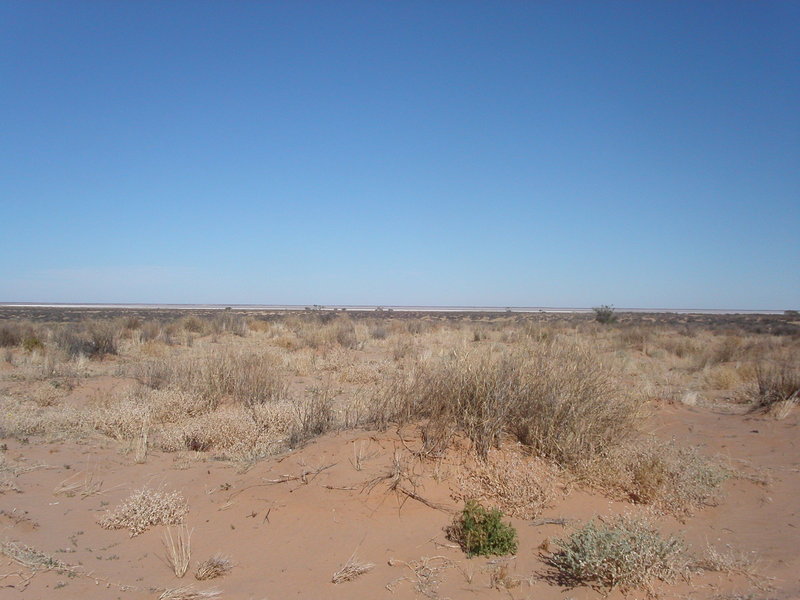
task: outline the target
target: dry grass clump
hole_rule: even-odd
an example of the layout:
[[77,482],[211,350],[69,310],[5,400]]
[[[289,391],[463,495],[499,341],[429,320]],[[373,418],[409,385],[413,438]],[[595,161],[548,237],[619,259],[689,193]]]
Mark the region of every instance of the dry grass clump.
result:
[[624,348],[626,347],[645,352],[653,337],[653,332],[652,328],[647,328],[640,326],[622,326],[617,331],[617,339],[620,346]]
[[457,353],[437,361],[419,362],[409,374],[401,372],[392,380],[389,387],[376,400],[376,408],[383,410],[384,416],[403,422],[420,419],[427,419],[423,434],[427,449],[443,449],[457,431],[463,432],[470,440],[479,456],[486,457],[490,447],[498,445],[501,436],[509,422],[511,412],[525,390],[521,358],[517,356]]
[[289,444],[294,447],[306,440],[323,434],[334,428],[335,416],[333,408],[333,392],[327,388],[312,388],[305,398],[295,401],[292,405],[295,415],[295,423],[290,435]]
[[402,582],[407,581],[412,584],[416,593],[427,598],[438,598],[442,575],[447,569],[456,566],[451,560],[444,556],[437,556],[425,557],[407,562],[391,558],[388,562],[390,566],[398,566],[405,567],[411,574],[396,578],[384,586],[393,593]]
[[707,366],[712,366],[717,364],[726,363],[736,360],[741,354],[743,350],[743,341],[741,337],[729,335],[720,337],[715,336],[703,349],[697,356],[695,365],[697,369],[701,369]]
[[548,558],[549,564],[557,570],[557,578],[563,583],[571,585],[586,584],[608,590],[619,587],[623,592],[635,589],[643,589],[651,593],[653,579],[670,582],[687,573],[687,561],[684,544],[679,538],[673,537],[664,538],[648,521],[625,516],[619,516],[608,522],[593,520],[571,534],[568,538],[554,540],[560,550]]
[[183,390],[171,389],[157,390],[141,389],[132,391],[127,397],[133,401],[146,406],[149,419],[153,424],[165,424],[182,422],[189,418],[200,416],[207,413],[209,409],[207,404],[199,396]]
[[701,347],[698,341],[693,338],[678,334],[679,335],[667,335],[659,336],[654,343],[659,347],[679,358],[688,358],[697,354],[701,351]]
[[88,416],[93,420],[94,429],[118,441],[130,441],[135,439],[141,432],[145,424],[149,422],[151,413],[149,404],[145,399],[132,396],[127,396],[115,402],[108,402],[101,406],[96,407]]
[[343,566],[333,574],[331,581],[335,584],[347,582],[352,580],[370,571],[375,567],[374,563],[370,563],[362,562],[357,559],[354,553]]
[[18,400],[7,397],[0,397],[0,404],[4,410],[2,422],[0,426],[0,434],[6,437],[26,438],[30,436],[44,436],[50,439],[63,439],[70,436],[79,437],[90,434],[92,430],[91,420],[87,418],[85,411],[72,406],[55,406],[41,407],[32,403]]
[[206,580],[221,577],[226,575],[233,569],[233,563],[228,557],[221,554],[216,554],[211,557],[203,561],[198,564],[194,575],[197,580]]
[[738,386],[742,381],[741,370],[729,365],[716,365],[716,366],[704,369],[703,375],[705,381],[712,389],[729,390]]
[[213,589],[209,590],[196,590],[191,586],[186,586],[184,587],[167,589],[159,595],[158,600],[202,600],[210,598],[216,598],[221,595],[221,591]]
[[[45,337],[40,327],[24,320],[19,322],[5,322],[0,325],[0,347],[6,348],[10,348],[15,346],[24,345],[26,340],[39,340],[41,345],[41,340]],[[38,345],[33,342],[29,342],[27,346]]]
[[719,464],[700,455],[694,448],[679,447],[671,443],[655,445],[632,455],[629,468],[633,475],[636,497],[646,502],[658,503],[675,511],[687,511],[694,507],[708,503],[713,498],[721,483],[728,479],[732,473]]
[[423,437],[427,450],[445,448],[455,433],[461,432],[469,438],[478,456],[485,459],[491,446],[497,447],[505,434],[512,434],[538,456],[550,459],[564,467],[576,470],[591,457],[607,455],[610,449],[621,446],[636,435],[643,415],[641,399],[625,393],[616,382],[614,370],[586,346],[557,338],[553,343],[531,345],[523,351],[494,351],[489,347],[483,352],[453,352],[439,359],[421,360],[410,369],[399,369],[373,399],[374,423],[383,425],[392,420],[403,423],[415,420],[424,420]]
[[164,451],[173,452],[183,450],[213,452],[218,456],[240,460],[252,460],[272,454],[284,446],[296,426],[294,408],[290,403],[279,403],[251,406],[224,406],[213,412],[192,417],[188,417],[183,421],[163,425],[156,430],[157,436],[154,442]]
[[141,383],[155,389],[170,387],[193,394],[202,399],[210,411],[215,409],[226,399],[246,405],[261,404],[283,400],[288,396],[288,389],[275,356],[267,353],[253,353],[226,349],[212,355],[197,359],[177,359],[151,362],[135,366],[133,374]]
[[247,317],[229,310],[225,310],[216,314],[211,319],[205,320],[212,334],[222,334],[229,333],[241,337],[245,337],[249,332],[249,325]]
[[112,321],[104,321],[88,320],[78,324],[66,324],[53,330],[52,340],[55,347],[64,352],[71,358],[82,356],[93,358],[101,358],[105,356],[118,354],[120,336],[122,328],[120,324]]
[[509,428],[521,442],[532,449],[537,455],[551,459],[563,467],[574,469],[578,468],[593,457],[606,455],[612,449],[623,445],[637,435],[644,416],[642,400],[622,389],[618,382],[615,371],[587,346],[582,344],[557,341],[551,344],[535,346],[526,371],[526,389],[512,413]]
[[281,345],[290,350],[294,350],[305,347],[314,349],[329,348],[339,346],[346,349],[355,349],[360,346],[355,324],[348,316],[336,316],[327,313],[288,317],[283,320],[283,325],[295,335],[293,340],[286,336]]
[[505,514],[525,519],[535,519],[551,502],[555,494],[554,481],[558,474],[552,466],[533,458],[526,458],[513,451],[490,450],[485,461],[479,461],[473,466],[462,469],[458,479],[459,490],[455,500],[478,499],[489,505],[501,509]]
[[665,443],[652,440],[637,440],[618,449],[597,461],[582,474],[586,482],[612,491],[616,490],[624,496],[637,503],[650,505],[662,512],[671,514],[680,519],[691,514],[696,508],[714,503],[719,493],[721,484],[732,476],[732,472],[717,462],[701,455],[693,448],[681,447],[672,442]]
[[164,545],[166,554],[166,561],[178,578],[182,578],[188,570],[191,557],[191,537],[193,530],[189,530],[185,525],[181,525],[178,529],[174,537],[172,533],[171,528],[167,527],[162,541]]
[[80,471],[65,479],[53,490],[53,495],[64,495],[68,497],[79,496],[83,499],[102,492],[103,481],[95,480],[94,474],[90,472],[85,473]]
[[755,374],[755,381],[750,396],[754,409],[780,413],[788,412],[792,405],[800,401],[800,363],[787,360],[779,364],[766,365],[761,364],[756,367]]
[[708,545],[703,556],[698,560],[693,563],[693,567],[706,571],[740,574],[751,577],[755,576],[756,562],[756,557],[754,553],[749,553],[735,549],[729,546],[724,550],[720,550],[712,546]]
[[182,495],[178,491],[168,492],[145,488],[136,491],[121,504],[98,521],[101,527],[108,529],[128,529],[133,537],[142,533],[152,526],[161,525],[181,525],[185,516],[188,512],[188,507]]

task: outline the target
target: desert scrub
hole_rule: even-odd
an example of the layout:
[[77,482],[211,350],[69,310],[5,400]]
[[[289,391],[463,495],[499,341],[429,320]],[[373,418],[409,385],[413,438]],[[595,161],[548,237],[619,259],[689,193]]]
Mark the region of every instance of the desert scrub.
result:
[[478,457],[485,458],[490,448],[498,445],[501,437],[507,426],[513,408],[523,401],[527,387],[524,380],[524,358],[521,354],[480,352],[472,353],[461,352],[426,361],[420,360],[409,370],[398,370],[375,398],[376,423],[382,425],[389,421],[406,422],[420,420],[425,422],[423,437],[427,450],[443,450],[457,432],[467,435]]
[[159,525],[182,525],[185,516],[188,512],[188,507],[182,495],[178,491],[169,492],[143,488],[136,491],[125,501],[103,517],[97,522],[105,529],[128,529],[133,537],[142,533],[152,526]]
[[721,495],[721,485],[735,473],[715,459],[703,456],[693,448],[679,446],[675,441],[665,442],[642,437],[617,448],[583,465],[577,475],[582,482],[620,500],[628,500],[638,504],[650,505],[660,513],[671,514],[680,521],[702,506],[714,505]]
[[133,365],[130,373],[143,384],[153,389],[170,388],[194,395],[203,402],[207,410],[214,410],[226,400],[250,406],[285,400],[288,396],[288,388],[281,371],[281,367],[276,357],[268,353],[253,354],[226,348],[222,351],[199,358],[152,361]]
[[632,483],[630,491],[631,500],[641,503],[650,504],[664,512],[668,512],[679,518],[690,514],[698,507],[714,503],[722,483],[732,476],[732,472],[715,461],[702,456],[692,448],[678,446],[672,442],[663,444],[649,444],[630,454],[627,467],[631,475]]
[[449,538],[459,544],[469,557],[515,554],[518,546],[516,529],[509,523],[502,523],[503,514],[498,508],[487,509],[474,500],[468,500],[465,504],[463,511],[448,528],[447,532]]
[[611,305],[600,305],[602,306],[592,308],[595,317],[595,321],[602,324],[611,324],[617,322],[617,316],[614,307]]
[[156,444],[162,451],[175,452],[183,450],[213,452],[215,456],[237,460],[252,460],[272,454],[284,447],[290,431],[295,427],[293,408],[289,403],[269,403],[269,404],[250,406],[226,406],[210,413],[187,418],[182,422],[165,424],[156,429]]
[[559,474],[555,467],[543,461],[523,456],[516,452],[491,449],[485,461],[478,461],[473,465],[465,466],[458,475],[459,491],[455,499],[479,499],[501,509],[504,513],[518,518],[535,519],[552,500],[555,494],[554,482]]
[[524,379],[520,382],[523,388],[508,418],[508,429],[537,455],[552,460],[562,467],[578,472],[594,457],[608,455],[612,450],[623,446],[638,435],[644,418],[643,399],[621,388],[615,366],[606,363],[589,345],[558,339],[551,343],[531,346],[526,364]]
[[637,434],[642,417],[643,399],[626,392],[620,387],[615,369],[603,360],[589,345],[559,338],[547,343],[531,343],[516,351],[498,350],[488,347],[470,352],[450,352],[437,359],[419,360],[408,369],[398,370],[378,391],[374,398],[375,425],[383,426],[392,421],[403,423],[421,420],[426,450],[442,451],[457,433],[466,434],[479,458],[486,459],[490,448],[499,446],[504,435],[512,434],[536,455],[552,460],[562,467],[574,470],[587,462],[587,457],[606,455],[609,449],[623,445]]
[[781,364],[773,365],[767,365],[761,364],[756,367],[754,381],[750,396],[754,409],[764,409],[770,412],[784,404],[796,403],[800,398],[800,367],[787,360]]
[[609,522],[593,520],[574,532],[566,539],[556,539],[555,544],[561,549],[547,559],[549,564],[557,570],[560,579],[571,585],[586,584],[608,590],[619,587],[623,591],[642,589],[651,592],[654,579],[670,582],[687,573],[687,560],[683,541],[675,537],[664,538],[648,521],[625,516],[619,516]]

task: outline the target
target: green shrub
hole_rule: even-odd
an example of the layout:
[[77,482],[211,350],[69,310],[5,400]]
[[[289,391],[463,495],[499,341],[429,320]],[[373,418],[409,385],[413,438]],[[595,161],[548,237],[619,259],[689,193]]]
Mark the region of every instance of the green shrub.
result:
[[497,509],[486,509],[474,500],[468,500],[461,515],[457,516],[453,523],[448,529],[448,535],[451,540],[459,544],[469,557],[476,556],[485,556],[514,554],[517,550],[517,533],[512,525],[502,522],[503,513]]
[[556,568],[563,582],[571,585],[586,584],[611,590],[617,586],[624,591],[639,588],[651,591],[652,580],[657,579],[668,582],[685,573],[687,563],[682,540],[675,537],[665,538],[647,521],[619,515],[611,522],[600,522],[593,520],[571,534],[569,538],[554,540],[561,550],[548,558],[550,565]]

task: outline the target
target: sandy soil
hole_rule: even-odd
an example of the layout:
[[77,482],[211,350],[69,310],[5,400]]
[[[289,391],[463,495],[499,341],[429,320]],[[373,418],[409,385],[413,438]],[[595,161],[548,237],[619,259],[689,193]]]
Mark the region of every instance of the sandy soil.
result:
[[[548,578],[542,550],[552,538],[564,535],[570,528],[513,520],[521,537],[519,554],[508,561],[510,573],[522,581],[518,586],[501,590],[490,588],[490,573],[497,560],[468,559],[443,533],[458,505],[451,497],[454,465],[451,460],[411,461],[416,487],[405,486],[437,508],[389,488],[387,479],[366,486],[391,470],[393,457],[418,444],[418,438],[412,428],[400,433],[354,431],[325,436],[292,453],[262,461],[243,473],[233,465],[198,456],[151,453],[144,464],[136,464],[112,443],[28,443],[4,439],[6,461],[17,466],[16,474],[0,496],[0,538],[25,543],[75,567],[74,574],[29,570],[5,558],[0,561],[0,598],[156,599],[163,589],[191,585],[199,590],[215,588],[230,599],[323,598],[493,598],[586,599],[603,597],[589,588],[564,589]],[[659,435],[698,446],[706,455],[721,454],[746,476],[726,482],[721,503],[701,510],[682,523],[668,517],[660,521],[663,530],[680,532],[698,554],[709,544],[723,550],[728,546],[755,556],[755,574],[706,573],[696,575],[688,582],[661,588],[663,598],[800,598],[800,515],[800,463],[797,410],[783,421],[663,403],[655,409]],[[221,551],[236,563],[230,575],[208,582],[196,582],[190,573],[179,581],[164,562],[163,526],[131,538],[126,530],[108,531],[96,523],[106,512],[142,486],[180,491],[188,502],[194,561]],[[599,494],[575,488],[542,516],[580,521],[598,515],[640,510],[631,504],[612,501]],[[354,552],[360,560],[375,563],[374,569],[351,582],[333,584],[330,577]],[[55,493],[61,485],[84,481],[89,473],[102,488],[90,495]]]

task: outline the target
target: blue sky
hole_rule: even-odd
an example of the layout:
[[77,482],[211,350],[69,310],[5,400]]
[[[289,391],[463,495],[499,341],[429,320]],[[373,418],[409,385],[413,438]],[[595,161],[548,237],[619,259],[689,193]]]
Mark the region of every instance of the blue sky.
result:
[[0,22],[0,301],[589,306],[782,309],[800,307],[800,5],[794,2],[176,2],[49,2],[1,0]]

